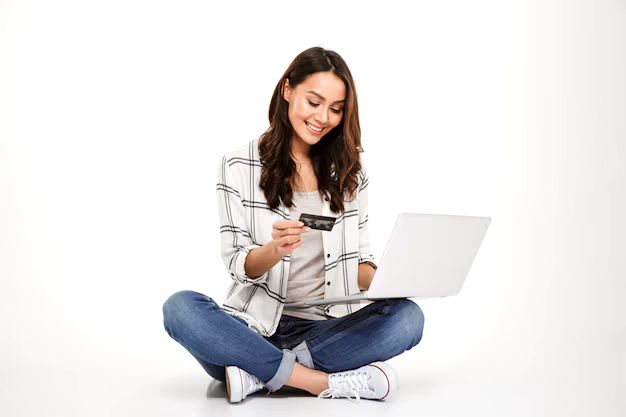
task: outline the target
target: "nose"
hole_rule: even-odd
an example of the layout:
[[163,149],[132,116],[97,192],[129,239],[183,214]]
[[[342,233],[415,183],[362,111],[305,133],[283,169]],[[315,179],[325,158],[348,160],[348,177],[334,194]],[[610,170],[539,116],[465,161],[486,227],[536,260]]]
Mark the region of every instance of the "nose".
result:
[[317,113],[316,122],[320,124],[325,126],[328,122],[328,110],[326,110],[322,108]]

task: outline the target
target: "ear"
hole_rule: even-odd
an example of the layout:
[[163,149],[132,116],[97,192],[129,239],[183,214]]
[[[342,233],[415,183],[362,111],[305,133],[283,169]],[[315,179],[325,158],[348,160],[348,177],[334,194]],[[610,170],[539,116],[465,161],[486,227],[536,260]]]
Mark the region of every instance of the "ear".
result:
[[283,85],[283,89],[282,94],[283,92],[283,97],[288,103],[291,91],[291,86],[290,88],[288,79],[285,79],[285,81]]

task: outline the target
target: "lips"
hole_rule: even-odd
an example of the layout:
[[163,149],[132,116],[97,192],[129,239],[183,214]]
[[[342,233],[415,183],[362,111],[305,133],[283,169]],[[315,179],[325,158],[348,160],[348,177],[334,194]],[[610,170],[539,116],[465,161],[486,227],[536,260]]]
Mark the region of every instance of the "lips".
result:
[[323,129],[322,127],[318,127],[311,124],[305,121],[304,122],[311,131],[315,133],[320,133],[324,130]]

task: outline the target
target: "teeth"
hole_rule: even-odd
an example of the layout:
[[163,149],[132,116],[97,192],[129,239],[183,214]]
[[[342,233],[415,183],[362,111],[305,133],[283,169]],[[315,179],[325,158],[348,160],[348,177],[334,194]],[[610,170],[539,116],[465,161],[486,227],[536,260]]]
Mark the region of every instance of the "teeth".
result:
[[321,132],[322,130],[322,128],[316,128],[311,125],[307,122],[305,120],[305,124],[307,124],[307,126],[308,126],[313,130],[317,132]]

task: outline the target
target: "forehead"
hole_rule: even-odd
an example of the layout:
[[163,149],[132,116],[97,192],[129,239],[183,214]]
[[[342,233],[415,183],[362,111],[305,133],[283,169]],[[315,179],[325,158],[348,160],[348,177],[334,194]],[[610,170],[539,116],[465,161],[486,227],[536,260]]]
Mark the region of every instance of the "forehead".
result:
[[328,101],[332,103],[336,101],[345,100],[345,86],[343,81],[333,73],[329,72],[320,72],[309,75],[298,87],[302,92],[312,90],[323,96]]

